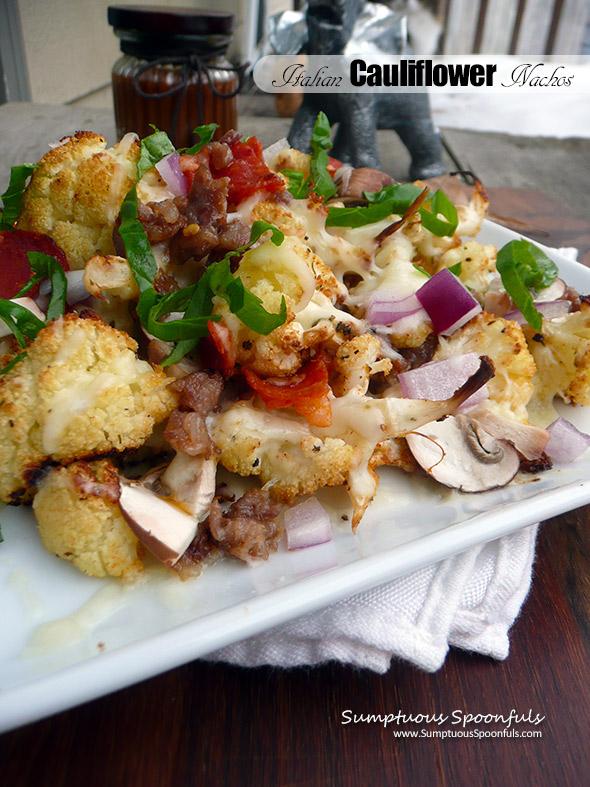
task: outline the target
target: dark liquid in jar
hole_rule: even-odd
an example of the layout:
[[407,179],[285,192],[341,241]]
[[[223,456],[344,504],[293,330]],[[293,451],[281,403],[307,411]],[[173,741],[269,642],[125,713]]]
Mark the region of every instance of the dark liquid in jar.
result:
[[[213,93],[205,76],[200,86],[196,72],[191,73],[183,96],[174,133],[171,127],[175,109],[179,98],[179,92],[162,98],[150,98],[139,95],[135,89],[133,75],[144,63],[133,58],[124,57],[114,66],[112,78],[116,125],[119,138],[129,132],[136,132],[141,138],[153,132],[150,123],[167,132],[176,147],[189,147],[196,141],[192,131],[197,126],[214,122],[220,125],[215,138],[220,137],[224,132],[237,127],[237,98],[220,98]],[[180,84],[182,77],[181,66],[165,65],[155,65],[140,76],[138,82],[143,91],[156,96]],[[228,94],[236,90],[239,81],[235,73],[216,70],[212,64],[209,71],[217,91]],[[199,116],[199,88],[202,92],[202,117]]]

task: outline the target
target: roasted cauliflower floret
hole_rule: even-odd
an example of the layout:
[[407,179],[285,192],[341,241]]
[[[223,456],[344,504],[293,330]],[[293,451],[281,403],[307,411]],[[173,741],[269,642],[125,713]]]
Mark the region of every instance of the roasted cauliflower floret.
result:
[[140,146],[136,135],[127,135],[114,147],[107,150],[105,137],[92,133],[79,131],[48,152],[39,162],[39,167],[33,174],[23,199],[23,209],[16,228],[47,234],[65,251],[71,269],[81,269],[93,253],[114,254],[112,232],[124,197],[135,181],[136,167]]
[[449,250],[442,255],[439,261],[437,271],[443,268],[449,268],[460,263],[461,267],[459,277],[463,283],[477,294],[481,301],[489,288],[490,282],[496,272],[495,263],[497,251],[493,245],[484,246],[476,241],[468,241],[459,246]]
[[369,334],[363,334],[348,341],[341,345],[336,354],[333,371],[332,388],[335,396],[343,396],[355,388],[366,394],[372,374],[380,372],[388,374],[392,367],[391,360],[381,357],[381,345],[376,336]]
[[360,450],[338,438],[318,437],[312,434],[308,424],[304,421],[253,407],[251,403],[243,401],[236,404],[216,418],[210,430],[213,441],[220,451],[219,461],[226,468],[243,476],[256,475],[268,486],[271,497],[286,503],[292,502],[299,494],[311,494],[320,487],[341,485],[345,483],[349,472],[361,458]]
[[0,498],[10,503],[25,493],[38,469],[48,461],[66,464],[73,460],[141,446],[151,434],[155,424],[165,419],[176,406],[176,395],[167,388],[169,380],[161,369],[154,369],[148,362],[137,359],[135,340],[95,318],[81,318],[71,313],[48,324],[31,344],[24,359],[0,379]]
[[117,471],[107,459],[90,462],[76,462],[66,467],[54,468],[41,483],[33,505],[43,543],[49,552],[70,561],[80,570],[90,575],[99,577],[112,576],[127,578],[132,577],[143,570],[143,564],[139,556],[143,549],[123,517],[117,502],[119,489]]
[[371,254],[364,249],[326,229],[325,224],[328,213],[322,202],[313,197],[303,200],[294,200],[285,206],[269,201],[260,202],[253,210],[253,218],[265,220],[277,227],[287,236],[298,236],[333,272],[340,283],[346,273],[353,273],[365,277],[371,265]]
[[582,302],[580,311],[572,312],[562,319],[543,322],[543,340],[528,326],[524,329],[537,367],[537,373],[533,380],[534,394],[529,407],[530,419],[535,425],[544,427],[551,423],[558,415],[552,403],[555,396],[561,397],[564,401],[586,406],[590,405],[590,305]]
[[309,174],[309,170],[311,155],[306,153],[301,152],[293,148],[284,148],[275,155],[270,163],[270,167],[277,172],[281,172],[284,170],[289,170],[301,172],[306,178]]
[[332,337],[336,329],[326,319],[306,331],[297,320],[297,313],[305,309],[318,288],[323,291],[338,292],[338,286],[332,274],[311,251],[295,237],[286,237],[280,246],[267,242],[247,252],[238,266],[237,273],[246,288],[261,300],[268,312],[279,313],[283,296],[287,306],[287,321],[265,337],[250,329],[231,313],[227,304],[223,299],[215,298],[214,311],[222,315],[231,333],[237,362],[264,376],[286,376],[295,373],[308,357],[311,349]]
[[495,370],[495,375],[487,384],[491,409],[504,416],[524,423],[528,423],[527,406],[533,393],[533,379],[536,369],[534,360],[528,348],[522,329],[517,323],[482,312],[448,337],[439,337],[439,346],[434,356],[434,360],[440,360],[458,354],[475,352],[479,355],[486,355],[492,360]]

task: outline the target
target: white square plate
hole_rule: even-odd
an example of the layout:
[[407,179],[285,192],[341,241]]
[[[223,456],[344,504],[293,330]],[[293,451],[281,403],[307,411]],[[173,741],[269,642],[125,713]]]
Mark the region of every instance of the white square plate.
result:
[[[291,554],[283,548],[267,562],[253,569],[230,559],[208,568],[202,577],[183,583],[157,569],[131,588],[115,581],[92,579],[43,550],[30,510],[5,508],[1,515],[4,543],[0,544],[0,731],[24,724],[132,684],[362,590],[368,589],[465,549],[590,502],[590,452],[575,463],[535,476],[523,476],[507,487],[478,495],[465,495],[437,486],[428,479],[411,478],[392,468],[382,470],[379,495],[353,537],[349,523],[340,518],[346,507],[346,495],[340,490],[320,494],[334,514],[334,542]],[[590,270],[550,250],[565,280],[582,292],[590,292]],[[486,221],[478,240],[500,246],[519,235]],[[563,412],[581,428],[590,431],[590,409],[567,407]]]

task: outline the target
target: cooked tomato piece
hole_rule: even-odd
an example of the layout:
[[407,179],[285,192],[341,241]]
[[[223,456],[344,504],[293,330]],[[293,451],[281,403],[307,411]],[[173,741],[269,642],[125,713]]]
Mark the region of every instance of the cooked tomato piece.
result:
[[222,373],[228,379],[233,373],[236,361],[236,355],[231,333],[227,327],[222,323],[208,319],[207,325],[216,353],[211,355],[209,359],[212,363],[213,367]]
[[[54,257],[66,272],[69,268],[65,254],[48,236],[38,233],[19,230],[0,231],[0,297],[6,299],[14,298],[20,290],[31,278],[32,273],[26,252],[40,252]],[[38,291],[38,284],[27,295],[34,298]]]
[[298,373],[288,378],[261,378],[251,370],[244,368],[243,372],[250,387],[260,395],[266,406],[270,409],[278,409],[292,407],[301,415],[306,418],[311,425],[319,427],[329,427],[332,422],[332,414],[329,396],[331,390],[328,381],[328,371],[324,357],[319,354],[302,367]]
[[196,154],[182,154],[179,159],[180,167],[187,181],[189,191],[194,179],[194,173],[202,163],[208,161],[207,151],[203,150]]
[[227,141],[233,153],[233,161],[221,169],[217,169],[211,164],[211,171],[214,178],[230,177],[230,185],[228,195],[228,202],[234,206],[256,193],[263,191],[270,193],[281,191],[285,189],[284,181],[269,169],[265,162],[262,154],[263,144],[255,137],[251,137],[245,141],[237,137]]
[[342,162],[332,157],[329,157],[329,161],[327,166],[327,170],[329,174],[333,177],[336,171],[343,166]]

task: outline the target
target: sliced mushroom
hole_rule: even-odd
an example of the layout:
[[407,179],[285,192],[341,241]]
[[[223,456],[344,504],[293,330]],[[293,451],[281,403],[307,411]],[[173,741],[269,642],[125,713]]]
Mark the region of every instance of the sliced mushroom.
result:
[[395,183],[394,179],[389,175],[379,170],[365,167],[350,169],[343,166],[340,170],[344,170],[337,180],[338,184],[338,193],[341,198],[362,201],[366,204],[365,192],[376,192],[387,186],[391,185]]
[[502,440],[508,440],[525,458],[530,460],[540,458],[549,440],[550,435],[548,431],[528,424],[524,424],[504,417],[482,406],[469,414],[471,421],[493,437]]
[[436,480],[449,487],[456,488],[464,492],[479,492],[503,486],[510,482],[518,471],[520,463],[518,452],[507,441],[494,438],[465,416],[451,416],[439,421],[432,422],[415,430],[406,436],[411,452],[424,470]]
[[159,480],[170,490],[171,498],[183,509],[193,516],[197,521],[202,518],[208,513],[215,494],[216,464],[215,459],[206,459],[201,456],[192,457],[184,453],[178,452]]
[[536,303],[543,302],[551,302],[563,298],[566,292],[567,286],[564,280],[557,277],[549,287],[539,290],[536,294],[534,299]]
[[198,520],[155,494],[140,484],[121,478],[119,504],[122,514],[132,530],[141,542],[162,562],[168,566],[173,566],[186,550],[196,535],[198,524]]

